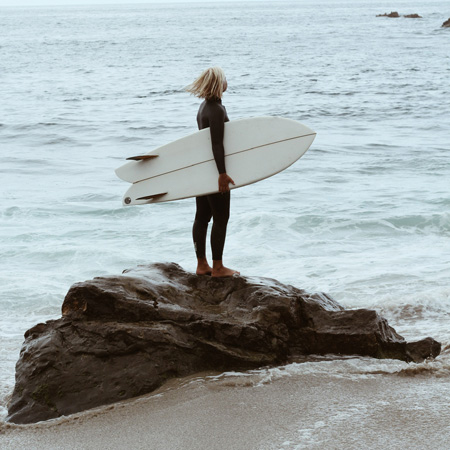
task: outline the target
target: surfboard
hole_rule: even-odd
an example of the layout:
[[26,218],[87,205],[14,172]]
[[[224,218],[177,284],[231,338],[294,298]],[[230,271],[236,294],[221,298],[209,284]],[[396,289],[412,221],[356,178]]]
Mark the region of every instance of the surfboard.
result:
[[[130,156],[131,161],[115,170],[118,177],[132,184],[123,197],[123,205],[146,204],[176,200],[210,194],[218,192],[218,170],[213,156],[209,127],[156,149],[144,155]],[[297,121],[286,118],[265,116],[225,122],[224,139],[226,173],[237,183],[229,186],[231,190],[262,180],[282,171],[299,159],[308,149],[314,140],[316,134],[313,130]]]

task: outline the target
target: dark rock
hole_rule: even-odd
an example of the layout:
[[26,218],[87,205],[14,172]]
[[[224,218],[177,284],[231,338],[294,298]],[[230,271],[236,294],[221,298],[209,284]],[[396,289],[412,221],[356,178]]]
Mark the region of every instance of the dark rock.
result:
[[408,343],[389,326],[386,320],[371,310],[345,310],[326,294],[312,294],[270,279],[238,277],[219,279],[187,273],[175,264],[154,264],[127,271],[121,276],[98,278],[71,286],[62,306],[62,318],[39,324],[27,331],[16,370],[16,384],[9,407],[9,420],[16,423],[30,423],[69,414],[151,392],[170,378],[182,376],[205,370],[245,369],[289,362],[301,355],[332,353],[350,355],[355,354],[417,362],[440,353],[440,344],[430,338],[414,343]]
[[425,338],[420,341],[409,343],[407,343],[406,348],[408,354],[412,361],[422,361],[425,354],[429,354],[429,356],[435,358],[440,354],[441,348],[441,344],[431,338]]
[[405,18],[421,18],[423,17],[418,14],[410,14],[408,15],[404,15]]
[[442,24],[442,27],[450,27],[450,18]]
[[397,12],[392,12],[388,14],[387,13],[383,14],[380,14],[375,17],[385,17],[396,18],[400,17],[399,13]]

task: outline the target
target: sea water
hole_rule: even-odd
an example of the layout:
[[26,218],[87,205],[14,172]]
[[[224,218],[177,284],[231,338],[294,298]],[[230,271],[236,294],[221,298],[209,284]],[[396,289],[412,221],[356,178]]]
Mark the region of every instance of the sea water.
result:
[[[190,271],[196,270],[191,230],[195,208],[193,199],[147,206],[122,207],[121,198],[128,185],[113,174],[127,157],[147,151],[196,131],[196,114],[200,102],[183,90],[204,68],[219,64],[226,72],[229,88],[222,99],[231,120],[258,115],[282,116],[301,121],[318,133],[315,141],[304,157],[284,172],[262,182],[232,192],[232,206],[224,258],[225,263],[243,274],[271,277],[307,290],[327,292],[347,308],[377,309],[409,341],[431,336],[443,343],[443,351],[438,360],[417,365],[361,358],[346,362],[317,361],[282,368],[290,377],[314,370],[362,378],[372,371],[389,374],[407,371],[450,381],[450,163],[449,126],[450,30],[440,26],[449,16],[447,1],[409,1],[385,2],[321,0],[317,1],[209,3],[59,7],[0,7],[0,93],[0,195],[0,413],[3,421],[14,384],[14,368],[26,330],[38,322],[58,318],[65,294],[73,283],[153,262],[173,261]],[[402,14],[419,13],[423,19],[374,17],[394,9]],[[264,379],[274,373],[264,369],[259,375]]]

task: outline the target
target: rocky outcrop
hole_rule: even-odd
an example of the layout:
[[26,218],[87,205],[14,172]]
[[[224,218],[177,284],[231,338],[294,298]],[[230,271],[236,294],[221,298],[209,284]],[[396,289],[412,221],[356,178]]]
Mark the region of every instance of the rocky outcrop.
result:
[[442,24],[442,27],[450,27],[450,18]]
[[[392,12],[388,14],[386,13],[377,15],[376,17],[386,17],[395,18],[399,18],[400,16],[398,12]],[[403,17],[408,18],[421,18],[423,17],[416,13],[413,14],[403,15]]]
[[395,358],[406,361],[418,361],[440,354],[440,344],[430,338],[414,343],[408,343],[389,326],[387,321],[371,310],[346,310],[326,294],[307,292],[271,279],[238,277],[219,279],[188,273],[176,264],[155,264],[125,271],[123,275],[98,278],[72,286],[62,304],[62,318],[39,324],[27,331],[16,370],[16,384],[9,407],[9,420],[16,423],[29,423],[49,419],[151,392],[172,377],[185,376],[199,371],[241,369],[280,364],[295,360],[296,356],[312,354],[355,354],[383,358]]
[[400,17],[399,13],[397,12],[392,12],[388,14],[386,13],[377,15],[376,17],[385,17],[396,18]]

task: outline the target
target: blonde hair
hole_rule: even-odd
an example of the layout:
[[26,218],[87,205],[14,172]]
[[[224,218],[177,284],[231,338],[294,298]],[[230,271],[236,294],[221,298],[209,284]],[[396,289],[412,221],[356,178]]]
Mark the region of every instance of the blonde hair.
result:
[[186,91],[200,98],[209,99],[221,99],[223,94],[223,86],[226,79],[224,71],[218,66],[205,69],[200,76],[192,83],[185,88]]

